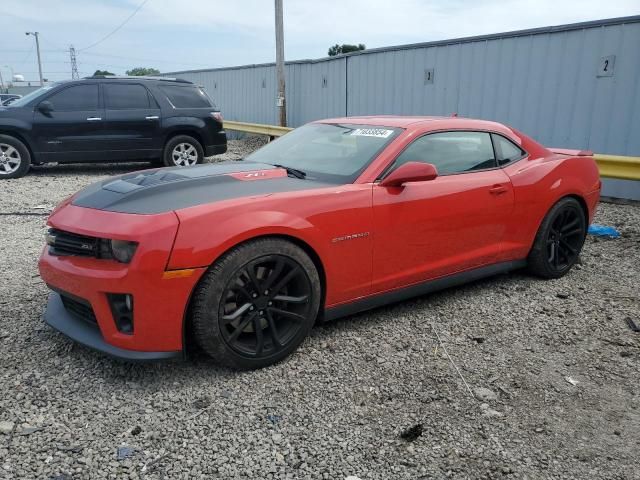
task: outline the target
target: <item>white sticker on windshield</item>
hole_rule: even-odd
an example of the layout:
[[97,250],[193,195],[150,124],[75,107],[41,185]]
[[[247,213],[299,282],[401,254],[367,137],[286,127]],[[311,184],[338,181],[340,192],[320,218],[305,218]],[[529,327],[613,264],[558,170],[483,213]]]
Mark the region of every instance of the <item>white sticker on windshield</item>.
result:
[[386,129],[370,128],[359,128],[361,129],[356,129],[350,134],[353,136],[366,136],[371,137],[386,138],[390,136],[393,132],[393,130]]

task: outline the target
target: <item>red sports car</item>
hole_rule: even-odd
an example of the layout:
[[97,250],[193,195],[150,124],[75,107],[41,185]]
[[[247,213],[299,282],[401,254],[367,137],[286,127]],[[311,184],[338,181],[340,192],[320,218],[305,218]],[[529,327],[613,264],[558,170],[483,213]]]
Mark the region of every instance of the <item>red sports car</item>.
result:
[[459,118],[377,116],[333,119],[306,124],[239,161],[136,172],[93,184],[60,204],[50,216],[47,243],[39,263],[42,278],[52,290],[45,315],[47,323],[80,343],[109,354],[131,360],[160,359],[182,355],[190,338],[219,363],[240,369],[267,366],[289,355],[303,340],[315,322],[335,318],[490,275],[525,267],[542,278],[556,278],[566,274],[577,260],[600,195],[599,173],[590,152],[548,149],[514,129],[493,122]]

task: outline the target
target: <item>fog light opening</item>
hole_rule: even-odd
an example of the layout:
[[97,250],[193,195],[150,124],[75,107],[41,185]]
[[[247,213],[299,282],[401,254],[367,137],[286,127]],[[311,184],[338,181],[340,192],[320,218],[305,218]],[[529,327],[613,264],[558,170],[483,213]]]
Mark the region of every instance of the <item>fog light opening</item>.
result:
[[133,314],[134,302],[132,294],[108,294],[108,297],[113,317],[117,330],[121,333],[130,335],[134,333],[134,318]]

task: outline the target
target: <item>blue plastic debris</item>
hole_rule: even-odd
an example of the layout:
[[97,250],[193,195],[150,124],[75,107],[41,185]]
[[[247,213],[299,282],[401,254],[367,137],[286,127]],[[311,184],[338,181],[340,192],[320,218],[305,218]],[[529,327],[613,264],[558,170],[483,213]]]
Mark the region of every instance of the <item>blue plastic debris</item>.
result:
[[135,449],[127,446],[119,446],[117,450],[117,458],[120,462],[121,461],[132,456],[135,452]]
[[598,236],[610,238],[620,238],[620,233],[613,227],[606,226],[595,224],[591,224],[588,229],[588,234],[595,235],[593,236]]
[[276,424],[279,423],[282,418],[280,415],[275,415],[271,414],[266,416],[267,420],[271,422],[272,424]]

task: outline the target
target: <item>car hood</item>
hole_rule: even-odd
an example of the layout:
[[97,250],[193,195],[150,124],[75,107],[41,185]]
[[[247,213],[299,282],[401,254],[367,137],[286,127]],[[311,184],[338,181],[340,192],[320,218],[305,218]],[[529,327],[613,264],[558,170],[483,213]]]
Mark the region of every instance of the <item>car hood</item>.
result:
[[22,107],[0,106],[0,119],[30,119],[33,115],[33,111],[34,110]]
[[76,194],[71,203],[76,206],[116,212],[136,214],[156,214],[234,198],[259,196],[275,193],[326,187],[326,184],[310,180],[289,177],[284,169],[258,163],[232,161],[188,167],[165,168],[131,173],[93,184]]

